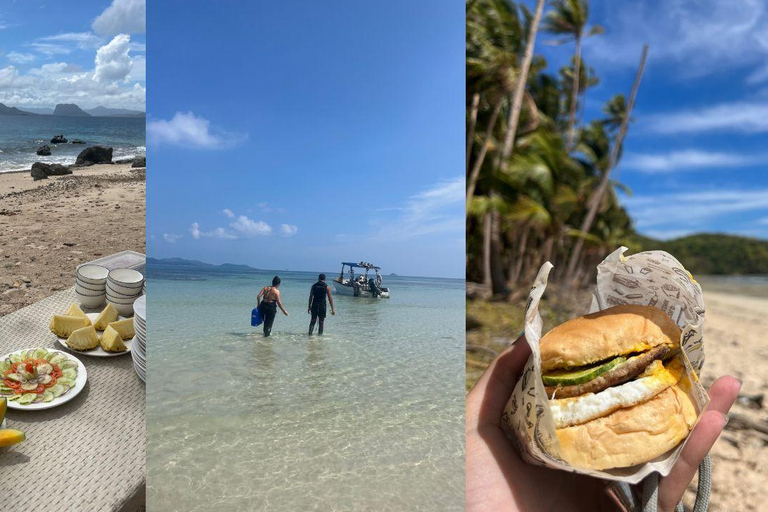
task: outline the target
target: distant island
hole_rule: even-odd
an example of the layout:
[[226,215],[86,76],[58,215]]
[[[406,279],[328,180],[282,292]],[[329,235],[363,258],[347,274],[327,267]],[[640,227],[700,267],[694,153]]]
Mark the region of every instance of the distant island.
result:
[[159,259],[150,257],[146,259],[148,267],[155,267],[159,268],[166,267],[182,267],[190,269],[198,268],[209,271],[214,270],[243,272],[258,272],[259,269],[243,264],[235,264],[227,263],[216,265],[195,260],[190,260],[176,257]]
[[75,104],[58,104],[55,108],[33,107],[26,107],[22,109],[14,107],[10,107],[0,103],[0,116],[39,116],[86,117],[135,117],[142,118],[146,116],[146,113],[142,111],[117,108],[110,108],[102,106],[98,106],[90,109],[83,109]]
[[631,248],[639,251],[662,250],[674,255],[693,275],[768,275],[768,240],[764,240],[718,233],[701,233],[665,241],[637,235]]

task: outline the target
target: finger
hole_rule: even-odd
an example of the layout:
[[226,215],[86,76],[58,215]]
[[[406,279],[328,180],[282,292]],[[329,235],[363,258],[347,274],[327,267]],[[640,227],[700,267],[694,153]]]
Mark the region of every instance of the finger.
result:
[[699,465],[716,441],[727,422],[726,414],[737,397],[740,386],[740,382],[732,377],[726,376],[719,379],[710,388],[710,404],[692,433],[679,459],[668,476],[662,479],[659,488],[659,505],[661,510],[665,511],[674,509],[681,499],[688,485],[693,478]]
[[[496,358],[486,370],[471,392],[467,395],[467,428],[475,428],[484,422],[498,423],[504,408],[531,353],[530,346],[522,335],[515,343]],[[480,414],[481,405],[483,414]]]

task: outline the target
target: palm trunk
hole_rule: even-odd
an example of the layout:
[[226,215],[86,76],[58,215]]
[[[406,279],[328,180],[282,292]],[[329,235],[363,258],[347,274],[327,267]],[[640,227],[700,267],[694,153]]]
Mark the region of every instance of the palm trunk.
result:
[[478,112],[479,108],[480,97],[479,93],[474,93],[470,112],[470,116],[468,129],[466,153],[466,172],[469,172],[470,158]]
[[[506,297],[508,294],[501,255],[502,250],[501,231],[501,216],[497,209],[492,209],[491,215],[490,252],[489,256],[490,260],[489,264],[490,268],[492,290],[493,296],[499,296]],[[492,199],[496,196],[496,192],[492,192]]]
[[514,270],[511,275],[510,279],[510,283],[514,286],[518,281],[520,277],[522,271],[523,265],[523,261],[526,251],[528,238],[531,230],[531,225],[527,224],[524,229],[521,241],[520,240],[517,261],[516,259]]
[[[610,174],[617,161],[624,138],[628,129],[629,122],[646,61],[648,45],[644,45],[638,70],[636,74],[626,112],[615,140],[611,152],[608,165],[597,188],[591,198],[587,214],[584,219],[580,228],[583,233],[588,233],[594,222],[600,205],[610,182]],[[577,237],[570,259],[566,279],[567,284],[573,280],[578,262],[580,258],[584,243],[583,237]]]
[[468,213],[470,202],[474,194],[477,183],[482,166],[493,135],[493,131],[505,97],[501,96],[499,99],[492,113],[487,129],[486,136],[470,175],[468,179],[467,188],[467,216]]
[[483,221],[483,250],[482,254],[483,260],[483,283],[490,288],[491,286],[491,266],[490,262],[491,260],[490,256],[491,250],[491,214],[489,212],[485,214]]
[[579,91],[580,73],[581,60],[580,56],[581,50],[581,36],[577,36],[575,42],[575,49],[574,72],[571,95],[571,99],[569,117],[569,121],[567,133],[567,139],[566,148],[569,153],[572,150],[575,136],[575,119],[576,115]]
[[519,122],[526,85],[531,62],[532,60],[536,37],[545,2],[545,0],[538,0],[535,13],[531,23],[522,63],[513,94],[506,135],[502,149],[496,164],[496,169],[507,163],[514,147],[515,138]]

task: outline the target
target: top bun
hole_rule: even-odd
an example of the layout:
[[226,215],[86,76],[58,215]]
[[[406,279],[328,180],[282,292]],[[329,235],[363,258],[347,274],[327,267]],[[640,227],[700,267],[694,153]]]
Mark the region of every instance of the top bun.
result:
[[540,341],[541,363],[542,373],[553,369],[582,366],[600,361],[608,358],[647,350],[660,345],[678,346],[682,331],[665,312],[652,306],[630,305],[620,305],[565,322],[547,333]]

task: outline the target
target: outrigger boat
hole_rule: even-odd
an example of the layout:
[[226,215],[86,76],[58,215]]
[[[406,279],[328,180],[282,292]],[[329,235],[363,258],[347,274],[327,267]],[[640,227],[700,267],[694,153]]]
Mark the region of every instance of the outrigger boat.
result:
[[[382,278],[379,267],[370,263],[364,262],[355,263],[349,262],[342,262],[342,268],[339,276],[333,278],[334,288],[338,294],[358,297],[377,298],[390,298],[389,288],[382,286]],[[375,277],[369,277],[369,273],[372,269],[375,273]],[[361,273],[354,273],[357,268],[365,270]],[[348,266],[348,271],[345,276],[345,270]]]

